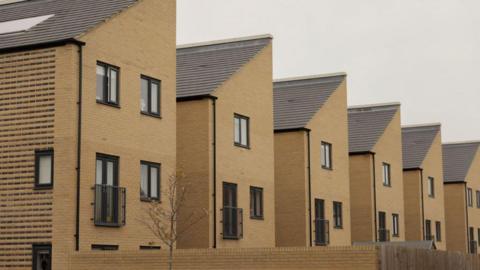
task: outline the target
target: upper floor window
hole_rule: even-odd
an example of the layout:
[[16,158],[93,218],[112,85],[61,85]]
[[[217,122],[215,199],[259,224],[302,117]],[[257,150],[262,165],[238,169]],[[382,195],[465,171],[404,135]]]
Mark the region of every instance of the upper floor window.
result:
[[386,163],[383,163],[383,185],[386,186],[391,186],[391,168],[390,164]]
[[399,215],[397,214],[392,214],[392,234],[394,237],[398,237],[399,235]]
[[436,239],[437,242],[441,242],[442,240],[441,226],[441,222],[437,221],[435,223],[436,231],[436,235],[435,233]]
[[156,116],[160,116],[160,94],[161,82],[158,80],[144,76],[141,76],[141,112],[147,114]]
[[472,190],[473,189],[469,188],[467,190],[467,203],[469,207],[473,207],[473,197]]
[[428,177],[428,196],[433,198],[434,196],[435,198],[435,191],[434,182],[434,178],[432,177]]
[[328,169],[332,169],[332,144],[325,142],[321,142],[321,162],[322,168]]
[[250,187],[250,217],[253,219],[262,219],[263,217],[263,188],[255,187]]
[[53,187],[54,165],[54,153],[51,149],[49,150],[41,150],[35,151],[35,187]]
[[234,144],[237,146],[248,148],[249,146],[249,118],[238,114],[234,114]]
[[434,236],[432,235],[431,220],[425,220],[425,235],[426,239],[424,239],[429,241],[434,240]]
[[154,200],[160,200],[160,164],[142,161],[141,164],[141,184],[140,193],[141,199]]
[[119,68],[102,62],[97,62],[96,75],[96,98],[98,102],[111,105],[118,105],[119,93]]
[[342,228],[343,226],[343,216],[342,203],[340,202],[333,202],[333,212],[334,228]]
[[477,190],[476,193],[476,202],[477,208],[480,208],[480,191]]

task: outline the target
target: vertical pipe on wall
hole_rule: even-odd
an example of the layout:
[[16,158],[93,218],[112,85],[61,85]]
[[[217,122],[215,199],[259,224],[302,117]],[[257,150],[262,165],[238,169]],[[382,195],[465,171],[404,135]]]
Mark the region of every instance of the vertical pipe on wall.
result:
[[467,252],[471,252],[470,243],[469,226],[469,220],[468,203],[468,197],[467,184],[468,183],[464,182],[464,189],[465,199],[466,223],[467,244]]
[[376,168],[375,164],[376,162],[375,157],[375,153],[371,152],[372,158],[373,179],[373,198],[374,224],[374,230],[375,242],[379,241],[378,240],[378,236],[377,219],[377,205],[376,186]]
[[213,173],[212,171],[213,177],[213,184],[212,182],[213,190],[212,194],[213,200],[213,207],[214,211],[213,216],[213,248],[217,248],[217,241],[216,237],[217,237],[216,233],[217,227],[216,220],[217,222],[216,214],[217,216],[216,199],[216,169],[217,171],[216,164],[216,97],[211,97],[212,103],[212,116],[213,120],[212,127],[212,137],[213,143],[212,141],[213,154],[212,152],[213,158],[213,169],[212,167]]
[[422,228],[423,240],[426,240],[425,227],[425,216],[424,197],[424,176],[423,169],[420,169],[420,173],[421,175],[420,179],[421,183],[420,185],[421,191],[421,206],[422,224]]
[[82,103],[83,81],[83,50],[82,45],[78,45],[78,51],[79,61],[78,66],[78,78],[79,82],[78,87],[78,98],[77,105],[78,109],[77,130],[77,153],[76,176],[76,212],[75,235],[75,250],[79,252],[80,238],[80,188],[81,180],[80,182],[81,174],[81,149],[82,111]]
[[307,135],[307,159],[308,183],[308,213],[309,227],[308,225],[309,231],[309,246],[312,246],[312,211],[311,207],[312,203],[311,194],[311,147],[310,130],[306,129]]

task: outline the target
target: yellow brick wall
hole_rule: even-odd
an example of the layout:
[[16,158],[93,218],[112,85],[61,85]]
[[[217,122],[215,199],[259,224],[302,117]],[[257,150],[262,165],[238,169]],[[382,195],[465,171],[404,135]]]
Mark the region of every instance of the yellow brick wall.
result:
[[468,252],[467,245],[466,203],[465,190],[465,183],[457,183],[453,184],[444,184],[445,200],[446,230],[447,244],[447,251],[453,251]]
[[52,238],[53,193],[51,189],[41,190],[34,189],[34,151],[54,147],[54,133],[57,113],[55,109],[56,104],[58,72],[61,68],[57,62],[58,51],[54,48],[0,54],[0,255],[0,269],[31,269],[31,251],[32,243],[43,242],[50,242]]
[[480,249],[478,245],[480,239],[479,239],[480,219],[480,208],[477,207],[476,191],[480,191],[480,151],[477,152],[473,160],[467,175],[466,178],[467,184],[467,188],[472,188],[473,206],[468,208],[468,227],[474,227],[474,236],[473,240],[477,242],[477,253],[479,249]]
[[403,172],[404,188],[404,196],[405,218],[405,236],[407,241],[416,241],[424,239],[423,234],[423,223],[421,195],[421,170],[409,170]]

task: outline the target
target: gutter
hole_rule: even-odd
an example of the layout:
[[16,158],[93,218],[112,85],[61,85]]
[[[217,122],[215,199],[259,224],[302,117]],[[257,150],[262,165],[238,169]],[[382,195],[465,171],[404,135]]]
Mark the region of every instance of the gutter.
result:
[[77,133],[77,153],[76,176],[76,206],[75,241],[75,250],[79,252],[80,238],[80,202],[81,168],[81,145],[82,139],[81,135],[82,125],[82,103],[83,81],[83,47],[86,43],[77,43],[78,47],[79,63],[79,76],[78,95],[78,99],[77,103],[78,107]]
[[308,180],[308,206],[309,226],[309,246],[313,246],[312,239],[312,208],[311,210],[312,200],[311,175],[311,142],[310,129],[306,129],[307,135],[307,160]]
[[0,53],[9,53],[27,50],[31,50],[38,49],[54,47],[63,46],[69,44],[75,44],[79,46],[84,46],[85,44],[86,43],[73,38],[61,40],[54,41],[35,44],[13,47],[9,47],[0,49]]

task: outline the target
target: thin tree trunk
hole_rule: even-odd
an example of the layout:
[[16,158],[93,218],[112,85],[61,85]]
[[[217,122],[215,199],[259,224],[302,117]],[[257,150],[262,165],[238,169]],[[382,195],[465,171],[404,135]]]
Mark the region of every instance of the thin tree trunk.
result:
[[173,245],[170,245],[169,248],[169,258],[168,262],[169,266],[169,270],[172,270],[173,268]]

